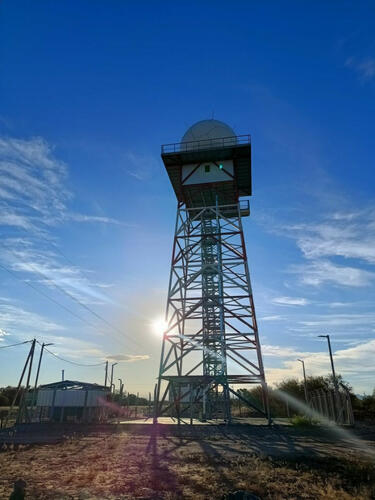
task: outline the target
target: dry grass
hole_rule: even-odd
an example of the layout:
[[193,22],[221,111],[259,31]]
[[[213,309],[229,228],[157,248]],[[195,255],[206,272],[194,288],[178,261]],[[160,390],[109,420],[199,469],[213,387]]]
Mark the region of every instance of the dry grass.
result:
[[27,491],[29,499],[132,499],[136,498],[151,499],[219,499],[227,492],[244,488],[265,499],[369,499],[375,496],[373,465],[353,458],[306,458],[301,461],[261,458],[246,452],[246,443],[224,437],[190,438],[184,439],[177,436],[149,436],[124,433],[101,435],[69,439],[60,444],[35,446],[6,451],[0,454],[0,499],[9,498],[13,481],[22,477],[28,484]]

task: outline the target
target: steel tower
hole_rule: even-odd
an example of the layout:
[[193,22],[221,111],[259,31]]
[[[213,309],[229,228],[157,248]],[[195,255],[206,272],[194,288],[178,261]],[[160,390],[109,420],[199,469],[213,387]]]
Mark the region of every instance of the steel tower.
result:
[[162,158],[178,201],[166,314],[166,327],[163,337],[159,374],[155,394],[155,407],[154,422],[161,415],[177,416],[178,420],[198,418],[203,420],[217,418],[231,422],[231,394],[243,399],[234,386],[244,387],[248,384],[260,384],[263,389],[263,407],[259,408],[248,400],[243,400],[268,418],[268,398],[252,292],[241,218],[250,214],[249,201],[239,198],[251,195],[251,136],[237,136],[229,126],[216,120],[204,120],[193,125],[185,134],[180,143],[162,145]]

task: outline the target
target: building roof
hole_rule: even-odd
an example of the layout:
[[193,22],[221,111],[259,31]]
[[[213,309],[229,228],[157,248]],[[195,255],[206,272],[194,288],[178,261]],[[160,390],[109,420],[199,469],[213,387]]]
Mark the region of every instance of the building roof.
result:
[[69,390],[73,389],[78,390],[101,390],[105,391],[105,390],[109,391],[109,387],[93,383],[89,383],[77,381],[65,380],[64,381],[60,381],[48,384],[40,385],[38,389],[62,389]]

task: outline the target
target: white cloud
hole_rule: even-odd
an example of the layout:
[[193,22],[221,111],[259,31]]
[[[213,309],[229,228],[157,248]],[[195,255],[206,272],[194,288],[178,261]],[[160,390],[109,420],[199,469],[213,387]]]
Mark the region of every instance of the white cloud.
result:
[[327,260],[317,260],[304,264],[291,266],[290,271],[299,275],[302,283],[309,285],[317,286],[326,283],[334,284],[351,287],[359,287],[371,285],[375,277],[375,273],[363,269],[346,266],[339,266]]
[[285,319],[282,316],[278,315],[271,315],[269,316],[264,316],[259,318],[259,320],[264,321],[277,321]]
[[330,303],[326,303],[327,306],[331,308],[352,307],[353,303],[343,302],[332,302]]
[[5,331],[6,330],[0,329],[0,340],[4,340],[3,339],[2,337],[10,335],[10,334]]
[[145,360],[150,359],[150,355],[124,355],[118,354],[120,355],[112,355],[108,356],[108,359],[116,361],[125,362],[131,362],[129,363]]
[[127,152],[125,156],[126,167],[125,168],[127,173],[131,176],[140,181],[146,181],[152,177],[153,173],[158,167],[158,162],[155,157],[152,156],[135,154],[131,152]]
[[56,157],[52,147],[40,137],[28,140],[0,137],[0,226],[3,230],[0,252],[0,259],[13,271],[25,273],[47,286],[51,287],[57,285],[62,291],[72,295],[81,301],[92,303],[101,303],[110,301],[97,288],[101,285],[91,283],[85,272],[72,264],[61,264],[61,255],[50,249],[52,241],[51,232],[54,226],[70,221],[118,225],[127,225],[110,217],[76,213],[71,212],[68,205],[73,195],[66,187],[68,171],[67,166]]
[[370,229],[370,225],[368,223],[367,228],[363,228],[362,225],[354,225],[343,227],[336,227],[326,224],[312,226],[305,229],[307,234],[299,236],[297,243],[304,255],[308,258],[316,258],[332,256],[341,256],[347,258],[351,258],[360,259],[371,263],[375,263],[375,231]]
[[73,221],[82,222],[96,223],[97,222],[105,224],[109,224],[126,226],[128,227],[133,225],[118,220],[113,218],[108,217],[88,215],[76,213],[70,213],[66,218]]
[[33,247],[29,240],[11,238],[4,243],[0,249],[0,257],[10,269],[17,272],[26,273],[44,285],[51,288],[56,288],[64,294],[71,295],[80,301],[86,303],[107,303],[112,301],[99,290],[100,286],[91,282],[83,272],[83,270],[71,264],[62,264],[59,260],[58,255],[53,250],[47,249],[41,247],[37,248]]
[[73,213],[69,211],[68,202],[73,196],[66,186],[68,171],[67,166],[55,157],[53,149],[43,138],[34,138],[29,140],[0,137],[0,225],[12,226],[36,231],[46,230],[46,227],[69,220],[75,220],[79,222],[96,222],[114,224],[124,224],[110,217]]
[[283,297],[277,297],[273,299],[272,298],[272,302],[279,305],[304,306],[308,304],[309,304],[309,302],[306,298],[296,297],[289,297],[285,296]]
[[351,327],[349,330],[348,335],[353,334],[353,327],[367,327],[368,330],[375,325],[375,313],[371,312],[363,313],[332,314],[312,315],[307,316],[304,320],[298,320],[298,324],[311,327]]
[[50,332],[64,330],[64,327],[40,315],[22,308],[13,304],[7,303],[0,303],[0,322],[5,331],[7,331],[13,335],[21,335],[26,338],[28,338]]
[[360,79],[364,82],[372,80],[375,76],[375,58],[371,57],[359,58],[354,57],[350,57],[345,61],[345,66],[346,66],[352,69],[359,75]]
[[[374,363],[375,355],[375,340],[370,340],[356,345],[334,351],[334,360],[337,373],[339,373],[353,385],[355,391],[359,392],[363,391],[372,392],[375,385],[375,367]],[[291,348],[271,348],[271,356],[278,356],[286,358],[282,362],[282,366],[280,367],[266,369],[266,376],[269,383],[274,384],[284,379],[293,377],[302,378],[301,364],[297,360],[299,357],[304,359],[306,368],[307,375],[312,375],[316,376],[330,374],[330,363],[327,351],[312,353],[306,353],[300,352]],[[287,359],[292,357],[296,359]],[[275,349],[274,354],[272,349]]]
[[337,256],[347,258],[359,259],[367,263],[375,264],[375,226],[374,222],[375,212],[373,208],[369,208],[360,212],[337,212],[332,215],[330,220],[321,223],[290,225],[283,228],[289,236],[296,240],[298,246],[307,259],[313,259]]
[[[309,224],[303,223],[283,226],[283,234],[295,240],[297,245],[306,261],[303,265],[292,265],[289,269],[292,273],[298,274],[302,283],[315,286],[327,283],[351,287],[360,287],[372,284],[375,274],[371,269],[364,268],[362,264],[375,265],[375,210],[372,206],[363,210],[335,212],[322,222]],[[350,265],[342,265],[342,262],[338,263],[336,259],[351,259]]]
[[295,350],[295,348],[291,347],[282,347],[275,345],[269,345],[266,344],[262,345],[262,352],[263,356],[269,356],[274,357],[287,358],[291,357],[294,358],[307,355],[306,354],[306,353],[299,351]]

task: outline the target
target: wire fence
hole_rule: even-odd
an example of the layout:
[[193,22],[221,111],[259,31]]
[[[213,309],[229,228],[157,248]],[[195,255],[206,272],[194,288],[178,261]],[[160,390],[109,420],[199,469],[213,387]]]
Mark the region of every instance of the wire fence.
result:
[[310,393],[309,398],[309,402],[312,409],[327,419],[338,424],[345,425],[354,425],[354,419],[352,405],[350,395],[343,387],[338,390],[331,390],[319,389]]

